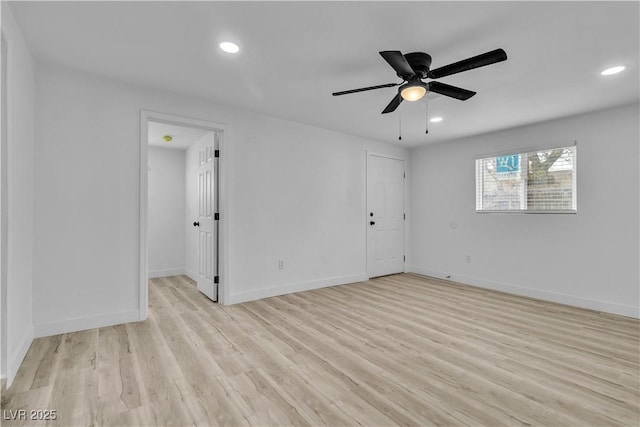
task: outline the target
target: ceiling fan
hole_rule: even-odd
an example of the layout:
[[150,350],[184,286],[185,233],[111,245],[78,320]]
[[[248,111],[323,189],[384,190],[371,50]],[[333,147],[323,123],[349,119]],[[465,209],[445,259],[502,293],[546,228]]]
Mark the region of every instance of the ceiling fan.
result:
[[418,52],[403,54],[399,51],[383,51],[379,53],[389,64],[404,82],[398,83],[391,83],[332,93],[336,96],[396,86],[400,86],[396,95],[381,113],[385,114],[395,111],[403,100],[416,101],[422,98],[429,91],[464,101],[472,97],[476,92],[453,86],[436,81],[422,82],[425,78],[436,79],[507,60],[506,52],[502,49],[498,49],[450,64],[430,71],[432,58],[429,54]]

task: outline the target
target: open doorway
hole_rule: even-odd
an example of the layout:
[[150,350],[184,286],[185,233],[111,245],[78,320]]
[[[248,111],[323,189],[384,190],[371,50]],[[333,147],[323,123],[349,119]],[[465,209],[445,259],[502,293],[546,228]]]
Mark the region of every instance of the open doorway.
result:
[[162,114],[142,111],[141,120],[141,178],[141,260],[140,264],[141,280],[140,306],[141,318],[145,318],[148,301],[148,280],[153,278],[184,275],[194,281],[199,291],[211,300],[223,302],[222,260],[221,211],[221,150],[224,127],[213,123]]

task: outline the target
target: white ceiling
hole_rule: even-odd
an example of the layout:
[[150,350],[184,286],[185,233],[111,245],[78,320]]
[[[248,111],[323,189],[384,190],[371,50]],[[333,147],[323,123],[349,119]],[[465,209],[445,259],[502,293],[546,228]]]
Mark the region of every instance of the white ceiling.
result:
[[[148,141],[149,145],[165,148],[184,150],[188,148],[194,143],[202,138],[211,131],[201,129],[186,127],[176,125],[150,121],[148,125]],[[161,138],[165,135],[169,135],[174,139],[169,143],[167,143]]]
[[[637,101],[639,97],[639,2],[212,2],[14,2],[10,5],[36,58],[123,80],[211,99],[219,103],[378,140],[397,143],[399,111],[402,116],[402,144],[412,146],[505,128]],[[430,125],[430,134],[425,136],[425,104],[404,102],[395,114],[379,114],[396,92],[395,87],[339,97],[330,96],[335,91],[398,81],[394,72],[378,54],[379,50],[424,51],[433,57],[432,69],[497,48],[506,49],[508,61],[440,79],[444,82],[479,92],[476,96],[464,102],[441,96],[429,100],[429,114],[443,116],[444,122]],[[221,52],[216,45],[225,39],[237,42],[242,51],[235,56]],[[622,63],[628,67],[623,73],[606,78],[598,75],[603,68]]]

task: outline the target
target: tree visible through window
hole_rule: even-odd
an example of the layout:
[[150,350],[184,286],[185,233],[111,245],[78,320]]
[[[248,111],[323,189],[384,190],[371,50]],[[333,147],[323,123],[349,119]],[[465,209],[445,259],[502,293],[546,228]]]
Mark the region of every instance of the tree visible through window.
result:
[[576,212],[576,145],[571,146],[476,159],[476,211],[481,212],[566,212],[571,213]]

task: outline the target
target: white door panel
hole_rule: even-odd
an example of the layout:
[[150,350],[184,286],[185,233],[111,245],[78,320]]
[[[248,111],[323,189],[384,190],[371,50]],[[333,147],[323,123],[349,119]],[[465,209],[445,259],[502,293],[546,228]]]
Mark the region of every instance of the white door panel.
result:
[[198,218],[194,223],[198,233],[198,269],[197,288],[213,301],[217,300],[217,285],[216,281],[217,273],[217,243],[218,229],[215,217],[217,210],[217,182],[218,158],[214,156],[218,146],[219,135],[216,133],[214,138],[205,138],[199,142],[198,170],[197,174],[198,190]]
[[404,181],[405,173],[403,160],[389,158],[370,154],[367,159],[367,270],[369,277],[373,277],[404,272]]

